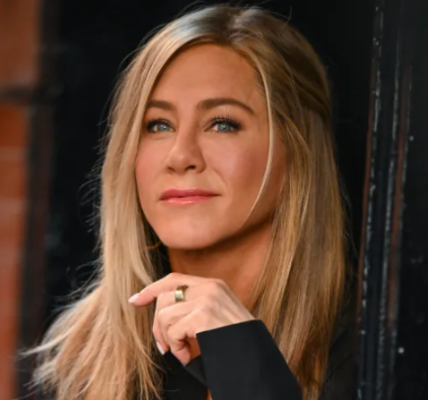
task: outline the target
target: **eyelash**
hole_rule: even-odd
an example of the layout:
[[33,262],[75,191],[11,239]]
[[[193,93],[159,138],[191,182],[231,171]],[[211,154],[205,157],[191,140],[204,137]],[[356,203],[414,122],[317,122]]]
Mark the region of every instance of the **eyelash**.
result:
[[[226,132],[223,133],[233,133],[238,131],[242,129],[242,127],[241,123],[230,117],[226,116],[217,116],[212,118],[210,125],[210,127],[212,127],[217,124],[221,123],[225,123],[230,124],[233,130],[234,131]],[[158,124],[162,124],[169,125],[169,121],[162,119],[155,119],[148,121],[146,125],[146,131],[149,133],[160,133],[158,132],[151,132],[152,129]]]
[[234,131],[232,132],[236,132],[242,129],[242,125],[236,120],[228,116],[217,116],[213,118],[211,122],[211,127],[217,124],[222,123],[227,123],[231,125]]

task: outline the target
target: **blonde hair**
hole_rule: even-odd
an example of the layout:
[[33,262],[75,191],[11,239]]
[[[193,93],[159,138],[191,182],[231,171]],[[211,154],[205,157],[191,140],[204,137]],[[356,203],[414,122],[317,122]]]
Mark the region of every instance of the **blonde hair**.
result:
[[252,290],[250,308],[257,317],[264,321],[302,387],[305,400],[319,399],[326,368],[332,333],[342,296],[345,272],[343,212],[333,149],[331,101],[326,72],[315,51],[295,29],[266,11],[253,7],[214,6],[195,11],[176,19],[156,33],[138,53],[125,72],[115,99],[111,115],[111,127],[102,172],[102,186],[100,238],[102,258],[97,279],[78,301],[66,308],[49,330],[41,344],[27,353],[38,353],[40,362],[35,374],[35,383],[55,392],[56,400],[127,400],[139,398],[147,400],[160,395],[162,388],[161,372],[157,363],[159,355],[152,338],[153,307],[143,308],[130,307],[127,301],[129,296],[160,277],[160,264],[149,248],[148,227],[138,201],[134,171],[137,152],[146,104],[159,76],[168,62],[180,51],[192,45],[211,43],[230,48],[247,59],[257,71],[266,99],[271,128],[270,135],[280,134],[286,153],[286,174],[273,224],[272,244],[265,267]]

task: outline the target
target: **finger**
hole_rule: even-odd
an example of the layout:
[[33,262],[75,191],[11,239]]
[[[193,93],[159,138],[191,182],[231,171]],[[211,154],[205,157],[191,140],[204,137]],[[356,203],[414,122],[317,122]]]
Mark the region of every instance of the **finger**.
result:
[[[192,312],[195,306],[193,304],[185,303],[187,304],[182,304],[170,306],[161,310],[154,326],[154,335],[164,341],[165,349],[170,349],[171,347],[170,339],[168,335],[168,331],[170,327],[177,323],[188,315]],[[161,332],[161,334],[158,333]]]
[[159,294],[156,300],[156,305],[153,326],[152,330],[154,335],[156,339],[161,345],[165,351],[169,351],[169,346],[164,336],[162,327],[159,323],[159,312],[163,309],[172,305],[175,303],[175,292],[165,292],[160,294]]
[[158,315],[160,310],[166,307],[170,304],[170,300],[167,299],[171,292],[166,292],[160,294],[156,300],[156,305],[154,318],[152,330],[154,336],[156,340],[161,346],[166,353],[169,349],[167,342],[164,337],[161,327],[158,321]]
[[206,290],[204,285],[196,285],[189,287],[184,290],[184,301],[176,301],[176,288],[173,290],[164,292],[159,294],[156,299],[156,311],[166,307],[173,305],[191,301],[205,294]]
[[207,278],[202,278],[184,274],[176,273],[170,273],[165,277],[149,285],[141,291],[132,296],[128,301],[133,304],[138,306],[142,306],[147,305],[151,303],[158,297],[160,293],[167,292],[175,290],[179,286],[183,285],[187,285],[190,287],[202,282],[206,282]]
[[153,327],[153,333],[157,341],[159,341],[166,352],[169,348],[169,344],[165,333],[167,329],[194,309],[196,305],[189,301],[176,303],[170,300],[172,292],[162,293],[158,298]]
[[194,318],[192,312],[187,315],[179,320],[174,324],[170,326],[166,332],[166,336],[170,347],[171,352],[183,365],[187,365],[191,359],[191,355],[190,346],[188,340],[190,338],[194,338],[195,336],[193,329]]
[[156,302],[155,316],[153,326],[153,333],[157,334],[161,343],[164,344],[165,340],[163,333],[163,327],[159,326],[158,316],[160,311],[163,309],[177,304],[188,303],[202,296],[207,291],[203,288],[207,285],[196,285],[185,290],[185,302],[177,302],[175,298],[175,291],[165,292],[158,295]]

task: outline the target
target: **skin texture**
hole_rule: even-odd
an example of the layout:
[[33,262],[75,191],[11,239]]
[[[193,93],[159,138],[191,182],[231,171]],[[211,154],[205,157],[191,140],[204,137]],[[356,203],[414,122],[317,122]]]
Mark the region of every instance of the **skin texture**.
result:
[[[245,59],[230,49],[209,44],[191,47],[182,52],[169,63],[153,91],[144,120],[144,126],[135,169],[140,204],[148,221],[160,239],[167,247],[173,273],[148,286],[129,300],[136,306],[145,306],[156,301],[156,311],[153,333],[164,352],[170,350],[183,364],[187,364],[199,351],[196,338],[197,332],[255,319],[245,306],[246,297],[262,268],[269,248],[273,215],[284,174],[284,154],[279,138],[275,137],[271,172],[267,187],[254,210],[250,213],[260,189],[267,164],[269,140],[266,103],[253,68]],[[211,198],[177,204],[161,200],[162,193],[169,188],[208,190],[216,195]],[[189,286],[186,292],[186,302],[175,303],[174,292],[176,287],[185,284]],[[211,99],[233,99],[236,104],[221,104]],[[240,124],[231,123],[226,119],[232,119]]]

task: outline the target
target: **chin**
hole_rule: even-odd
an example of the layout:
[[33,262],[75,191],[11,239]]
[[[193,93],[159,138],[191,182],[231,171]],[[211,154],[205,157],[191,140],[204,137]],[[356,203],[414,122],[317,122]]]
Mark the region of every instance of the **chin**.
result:
[[220,241],[220,238],[213,234],[209,229],[187,230],[181,226],[177,229],[157,230],[157,235],[162,243],[168,248],[180,250],[199,250],[213,246]]
[[183,235],[180,237],[174,237],[176,238],[169,237],[161,238],[161,242],[167,247],[172,249],[183,250],[201,250],[213,246],[218,241],[209,240],[208,238],[204,238],[199,235]]

